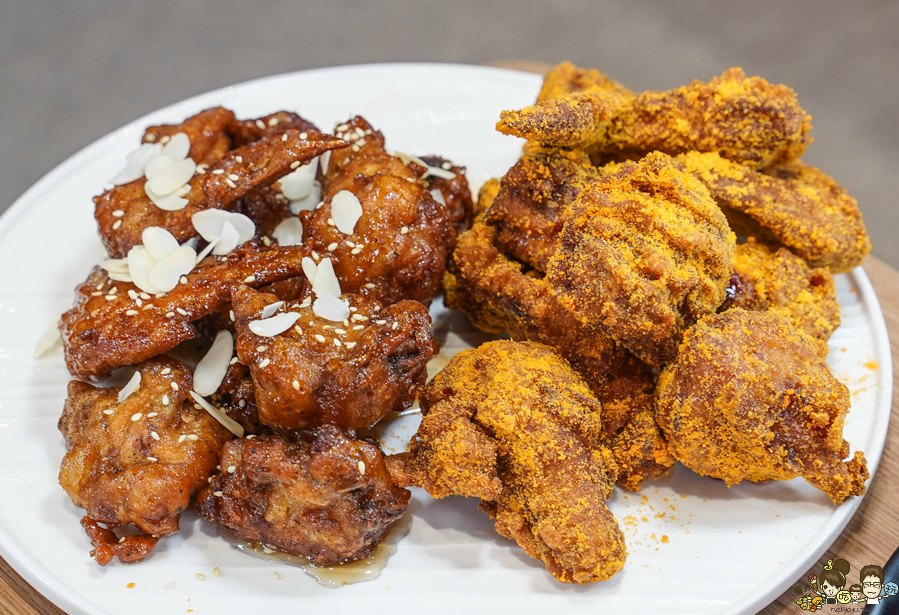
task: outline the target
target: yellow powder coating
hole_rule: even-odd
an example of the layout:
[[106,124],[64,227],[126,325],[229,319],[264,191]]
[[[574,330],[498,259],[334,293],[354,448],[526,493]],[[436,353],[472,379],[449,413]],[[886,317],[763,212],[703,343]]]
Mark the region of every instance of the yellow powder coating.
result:
[[608,579],[622,568],[626,555],[623,535],[606,504],[617,476],[617,467],[610,451],[600,443],[602,432],[600,406],[584,381],[550,347],[530,342],[495,341],[456,355],[428,386],[421,398],[424,415],[410,452],[392,457],[390,474],[423,487],[433,496],[466,495],[482,498],[481,508],[495,520],[498,532],[517,541],[528,554],[543,561],[558,581],[583,584]]
[[865,367],[873,371],[875,371],[879,369],[879,363],[876,361],[872,360],[864,364],[864,368]]
[[751,312],[736,308],[719,315],[705,317],[685,335],[676,363],[667,366],[660,375],[657,390],[658,421],[667,435],[672,454],[692,471],[724,480],[729,485],[749,481],[786,480],[802,475],[809,483],[828,494],[836,505],[853,495],[863,495],[868,474],[861,451],[848,461],[849,445],[841,436],[849,403],[848,389],[831,374],[816,347],[783,316],[769,312]]
[[761,173],[727,160],[713,153],[689,152],[677,157],[676,164],[696,177],[707,186],[712,196],[728,217],[729,223],[740,234],[779,242],[809,262],[812,267],[827,267],[834,273],[847,271],[859,264],[872,247],[857,202],[831,178],[819,170],[797,161],[775,166]]
[[589,147],[593,153],[638,158],[655,150],[674,155],[693,150],[719,153],[724,157],[757,169],[793,160],[802,154],[809,142],[810,118],[798,104],[794,91],[784,85],[773,85],[758,77],[747,77],[740,68],[732,68],[708,82],[697,81],[668,92],[649,91],[636,95],[597,71],[585,71],[565,63],[547,75],[538,104],[516,111],[504,111],[497,126],[499,131],[548,145],[562,147]]
[[[797,328],[820,341],[825,342],[840,323],[840,306],[837,300],[834,278],[826,269],[809,267],[803,260],[785,248],[773,249],[750,238],[748,242],[737,246],[734,264],[734,275],[728,290],[728,299],[719,311],[735,307],[758,311],[770,311],[783,315]],[[826,356],[826,344],[821,344],[822,350]]]
[[587,326],[598,326],[647,363],[659,365],[674,359],[683,332],[702,316],[714,312],[725,299],[725,286],[731,276],[736,240],[725,219],[705,188],[696,178],[675,168],[670,157],[657,151],[638,162],[625,162],[617,173],[593,181],[570,207],[554,254],[547,265],[547,277],[561,304]]

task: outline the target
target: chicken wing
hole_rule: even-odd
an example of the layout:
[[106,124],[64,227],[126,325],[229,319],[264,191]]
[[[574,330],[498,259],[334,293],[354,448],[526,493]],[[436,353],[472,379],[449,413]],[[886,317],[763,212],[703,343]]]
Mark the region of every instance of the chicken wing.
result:
[[[169,358],[157,358],[138,365],[139,388],[120,402],[118,398],[123,387],[100,389],[79,381],[71,381],[59,428],[65,437],[67,452],[60,467],[59,480],[75,505],[86,510],[84,526],[96,548],[91,554],[104,566],[117,554],[122,561],[136,561],[148,555],[158,538],[178,531],[180,515],[187,508],[190,498],[205,481],[218,462],[219,449],[232,435],[205,411],[185,402],[193,384],[191,374],[183,365]],[[96,526],[97,521],[111,528],[132,524],[147,536],[127,537],[120,543],[113,532]]]
[[409,491],[396,486],[388,473],[378,444],[366,441],[351,439],[332,426],[320,427],[313,441],[293,443],[281,436],[264,436],[234,440],[223,447],[220,466],[227,470],[216,475],[198,497],[198,511],[207,521],[229,527],[243,540],[259,542],[287,553],[307,557],[314,565],[338,564],[371,556],[390,525],[404,514],[410,495]]
[[659,422],[666,433],[673,455],[692,471],[724,480],[729,486],[743,481],[786,480],[799,476],[829,495],[836,505],[853,495],[863,495],[868,474],[863,453],[857,451],[848,462],[849,445],[842,437],[844,420],[849,408],[849,391],[830,372],[810,338],[795,329],[786,318],[776,313],[735,309],[704,318],[685,335],[677,360],[661,372],[657,392]]

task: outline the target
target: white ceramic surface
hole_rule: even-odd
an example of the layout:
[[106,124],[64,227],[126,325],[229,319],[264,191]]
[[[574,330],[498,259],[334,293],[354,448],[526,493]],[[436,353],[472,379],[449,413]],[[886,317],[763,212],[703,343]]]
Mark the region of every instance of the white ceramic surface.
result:
[[[73,288],[104,255],[96,233],[91,199],[119,171],[146,125],[176,122],[204,108],[220,104],[235,110],[239,117],[255,117],[283,108],[297,111],[326,129],[353,114],[362,114],[385,133],[390,148],[417,154],[439,153],[468,166],[473,185],[505,172],[520,153],[520,142],[493,131],[500,110],[524,106],[533,100],[541,82],[535,75],[482,67],[408,64],[359,66],[311,71],[262,79],[195,97],[148,115],[90,145],[45,176],[0,219],[0,554],[31,584],[72,615],[200,613],[293,612],[351,612],[596,613],[755,613],[801,577],[841,531],[861,501],[857,498],[837,507],[803,480],[728,488],[679,467],[634,495],[616,489],[609,504],[625,531],[630,556],[623,571],[607,582],[584,587],[557,584],[541,565],[494,531],[475,501],[459,498],[432,500],[416,489],[411,503],[412,529],[378,580],[334,590],[322,588],[300,570],[251,559],[228,546],[192,512],[184,516],[180,535],[161,541],[156,553],[140,565],[99,567],[87,556],[90,546],[78,523],[80,516],[55,479],[65,446],[56,426],[69,378],[59,350],[36,361],[31,351],[48,324],[71,305]],[[863,271],[837,276],[844,323],[832,338],[830,366],[852,391],[852,408],[844,433],[855,449],[865,450],[872,474],[882,453],[890,410],[891,366],[885,326],[876,298]],[[435,308],[435,332],[447,355],[480,339],[462,316]],[[418,422],[414,414],[393,423],[384,442],[401,450]]]

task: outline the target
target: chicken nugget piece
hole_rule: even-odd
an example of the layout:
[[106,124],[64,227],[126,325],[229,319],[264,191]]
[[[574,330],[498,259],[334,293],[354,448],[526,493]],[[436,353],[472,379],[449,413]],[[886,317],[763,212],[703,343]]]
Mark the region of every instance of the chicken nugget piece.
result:
[[589,183],[570,207],[555,252],[547,265],[547,278],[561,304],[586,326],[602,328],[608,336],[620,342],[639,358],[654,366],[673,360],[683,332],[703,315],[714,313],[726,298],[725,287],[732,275],[735,237],[705,187],[696,178],[675,168],[670,157],[657,151],[638,162],[625,162],[619,171]]
[[390,457],[387,464],[397,481],[423,487],[434,497],[459,494],[482,498],[481,508],[494,519],[497,532],[516,541],[531,556],[542,561],[557,580],[569,583],[585,583],[608,579],[622,568],[626,555],[623,535],[606,504],[617,477],[617,467],[610,451],[601,443],[602,431],[600,405],[584,381],[549,346],[528,342],[494,341],[456,355],[429,384],[421,396],[423,419],[409,452]]
[[865,255],[871,251],[871,244],[856,200],[831,178],[819,170],[798,161],[774,166],[760,173],[726,160],[712,153],[703,154],[692,152],[678,157],[677,164],[694,175],[705,184],[735,230],[744,235],[781,244],[806,260],[813,267],[826,267],[833,273],[845,272],[860,264]]
[[293,443],[281,436],[262,436],[249,440],[245,438],[231,441],[223,447],[220,465],[229,471],[217,474],[198,497],[198,511],[207,521],[231,528],[241,539],[259,542],[290,554],[306,557],[316,565],[338,564],[373,556],[376,548],[390,526],[404,514],[411,492],[395,485],[386,468],[380,448],[375,442],[351,439],[332,426],[322,426],[311,442]]
[[267,137],[278,136],[289,130],[295,130],[301,132],[321,132],[314,124],[295,113],[282,110],[260,118],[243,120],[234,120],[230,128],[234,147],[241,147]]
[[[191,373],[181,364],[163,356],[138,365],[139,387],[121,402],[118,398],[123,387],[101,389],[79,381],[70,382],[65,407],[58,426],[65,438],[67,451],[60,468],[59,481],[75,505],[87,511],[82,523],[97,548],[92,554],[102,566],[116,556],[124,562],[142,560],[152,549],[156,538],[178,532],[180,514],[187,508],[191,496],[203,485],[218,462],[219,449],[233,435],[203,410],[196,410],[192,403],[185,403],[192,386]],[[119,548],[117,539],[110,545],[110,536],[96,526],[97,521],[113,529],[130,523],[149,536],[126,539]]]
[[240,362],[249,366],[255,387],[260,421],[282,434],[332,423],[346,430],[369,429],[389,411],[408,408],[427,379],[426,364],[439,349],[431,334],[431,320],[427,309],[419,302],[405,301],[383,308],[379,302],[356,295],[345,295],[344,299],[354,310],[345,322],[335,322],[316,315],[310,301],[281,307],[280,311],[300,314],[294,325],[282,333],[268,337],[257,335],[249,328],[252,322],[261,319],[262,309],[278,300],[276,295],[257,293],[246,287],[236,287],[232,292],[237,331],[236,352]]
[[654,151],[676,155],[687,151],[716,152],[723,157],[757,169],[794,160],[802,154],[809,142],[810,118],[799,105],[792,89],[783,85],[773,85],[759,77],[747,77],[741,68],[734,67],[708,82],[694,81],[688,85],[666,92],[650,91],[634,96],[627,90],[613,85],[589,87],[582,91],[549,99],[519,111],[504,111],[496,128],[501,132],[529,139],[549,146],[590,148],[592,153],[609,155],[634,160]]
[[483,224],[476,224],[473,229],[462,235],[454,255],[458,284],[466,293],[452,292],[447,294],[447,306],[463,311],[477,326],[486,321],[491,327],[508,332],[513,340],[539,342],[553,347],[585,380],[601,404],[604,441],[611,449],[618,467],[618,485],[636,491],[644,480],[662,475],[675,463],[654,417],[653,393],[655,376],[650,368],[597,328],[588,328],[560,305],[546,280],[523,267],[499,251],[496,246],[496,229]]
[[447,214],[455,229],[458,234],[470,228],[474,215],[474,205],[466,176],[466,167],[453,164],[450,160],[439,156],[423,156],[419,158],[430,167],[437,168],[453,174],[454,178],[440,177],[428,173],[427,169],[411,161],[407,166],[412,172],[426,183],[435,199],[446,207]]
[[74,306],[62,316],[60,326],[67,366],[75,377],[96,379],[106,376],[115,368],[135,364],[171,350],[180,343],[196,336],[192,323],[225,307],[230,300],[231,286],[238,283],[261,286],[302,274],[302,258],[310,253],[304,246],[281,248],[277,246],[266,247],[256,240],[244,244],[223,257],[208,257],[183,278],[188,280],[166,293],[151,296],[132,283],[111,280],[105,270],[96,266],[85,282],[76,288]]
[[703,319],[686,334],[676,362],[666,367],[660,375],[657,392],[659,422],[666,434],[674,457],[695,472],[724,480],[729,486],[743,481],[788,480],[800,475],[839,504],[852,495],[863,495],[868,475],[863,453],[857,452],[848,462],[849,445],[842,437],[844,420],[849,408],[849,393],[845,386],[832,375],[809,337],[795,329],[784,316],[770,312],[751,312],[737,308]]
[[758,311],[771,311],[785,316],[794,327],[821,341],[826,341],[840,323],[840,309],[833,277],[826,269],[809,267],[804,260],[784,248],[773,249],[750,238],[748,242],[737,245],[734,262],[734,274],[727,290],[728,297],[718,312],[736,307]]
[[[331,156],[324,184],[323,205],[313,211],[299,212],[304,228],[304,242],[312,249],[329,255],[343,291],[349,293],[362,292],[388,305],[407,298],[427,302],[439,295],[448,256],[456,240],[456,233],[445,206],[434,199],[426,183],[418,179],[400,159],[387,153],[383,147],[383,137],[362,118],[357,117],[338,127],[338,134],[353,142],[358,151],[344,150]],[[333,198],[346,190],[360,202],[362,213],[351,234],[345,234],[335,225],[332,204]]]

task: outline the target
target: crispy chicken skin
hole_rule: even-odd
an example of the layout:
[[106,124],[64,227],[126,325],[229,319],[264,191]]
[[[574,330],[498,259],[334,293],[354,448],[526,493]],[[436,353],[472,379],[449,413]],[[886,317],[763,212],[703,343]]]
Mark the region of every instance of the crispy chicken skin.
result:
[[230,301],[230,286],[241,282],[261,286],[302,274],[302,258],[310,253],[302,246],[283,248],[272,246],[267,248],[257,241],[250,241],[222,257],[208,257],[185,276],[187,283],[178,284],[173,290],[158,297],[144,293],[131,282],[110,281],[105,270],[96,267],[85,282],[76,288],[75,305],[62,316],[60,326],[67,366],[72,374],[79,378],[96,378],[106,376],[115,368],[138,363],[168,351],[196,335],[191,323],[222,308]]
[[663,474],[674,462],[654,418],[653,392],[655,377],[650,368],[598,329],[586,327],[559,304],[545,279],[525,273],[522,266],[499,251],[495,245],[496,229],[483,224],[478,224],[461,236],[454,257],[457,285],[446,296],[447,306],[464,311],[476,326],[486,321],[489,332],[507,331],[513,340],[539,342],[553,347],[584,379],[602,405],[603,442],[611,449],[618,467],[618,485],[635,491],[645,479]]
[[694,81],[688,85],[667,92],[649,91],[634,96],[625,88],[613,82],[595,85],[571,94],[562,94],[565,88],[548,88],[562,95],[518,111],[503,111],[497,128],[500,132],[525,138],[548,146],[587,147],[595,154],[635,159],[657,150],[672,155],[689,151],[718,152],[722,157],[759,169],[799,158],[809,142],[810,118],[798,104],[794,91],[784,85],[773,85],[758,77],[746,77],[742,69],[734,67],[708,82]]
[[464,495],[482,498],[481,508],[494,519],[497,532],[517,541],[529,555],[542,561],[557,580],[569,583],[585,583],[608,579],[622,568],[626,554],[623,535],[606,505],[617,476],[617,467],[610,451],[601,442],[600,405],[582,379],[549,346],[528,342],[494,341],[456,355],[426,388],[421,397],[424,418],[408,452],[388,458],[388,466],[399,483],[421,486],[433,496]]
[[320,427],[313,441],[293,443],[281,436],[261,436],[257,438],[233,440],[223,447],[220,466],[235,470],[217,474],[198,497],[198,511],[207,521],[229,527],[241,538],[273,546],[286,553],[307,557],[314,565],[336,564],[372,556],[378,544],[391,524],[404,514],[410,495],[409,491],[396,486],[388,472],[378,445],[364,440],[353,440],[332,426]]
[[240,361],[249,367],[255,386],[260,421],[283,434],[327,424],[336,425],[346,430],[368,429],[389,411],[408,408],[427,379],[426,364],[438,349],[431,333],[431,320],[426,308],[416,301],[403,301],[387,307],[358,295],[343,296],[355,310],[346,322],[333,322],[315,315],[308,302],[285,306],[301,315],[295,326],[274,337],[260,337],[250,330],[249,323],[260,318],[264,307],[279,300],[275,295],[255,292],[242,285],[231,291],[237,329],[236,352]]
[[191,221],[192,215],[207,208],[232,208],[235,202],[257,189],[270,185],[291,171],[291,165],[297,162],[305,163],[324,152],[349,145],[334,137],[311,131],[303,132],[293,129],[270,135],[232,150],[229,130],[234,122],[233,112],[219,108],[203,112],[174,127],[166,127],[166,136],[184,131],[192,141],[189,156],[198,164],[208,165],[204,171],[196,173],[189,182],[188,204],[178,211],[166,211],[156,206],[145,193],[145,177],[123,185],[116,186],[95,198],[95,214],[103,243],[112,258],[124,258],[131,248],[142,243],[142,232],[149,226],[165,227],[181,243],[198,235]]
[[872,247],[856,200],[831,178],[819,170],[798,161],[774,166],[760,173],[722,158],[716,154],[692,152],[678,157],[676,163],[704,183],[727,217],[734,230],[742,234],[780,243],[806,260],[813,267],[827,267],[834,273],[847,271],[858,265]]
[[749,310],[774,312],[785,316],[793,326],[814,338],[826,341],[840,323],[840,310],[833,277],[826,269],[809,267],[804,260],[784,248],[771,248],[750,238],[747,242],[737,245],[734,262],[734,273],[727,289],[728,298],[718,312],[737,307]]
[[[343,292],[363,292],[388,305],[407,298],[427,302],[440,294],[447,258],[456,240],[456,233],[446,207],[434,199],[427,185],[400,160],[384,151],[384,137],[361,118],[357,117],[345,123],[347,129],[336,134],[352,142],[358,151],[340,150],[331,155],[324,183],[323,205],[316,210],[301,212],[300,218],[304,226],[304,241],[310,248],[330,257]],[[362,212],[352,235],[346,235],[327,221],[332,220],[331,201],[343,189],[353,193],[361,202]]]
[[569,208],[557,248],[547,266],[547,278],[561,304],[586,326],[599,327],[646,362],[658,366],[674,359],[683,332],[702,316],[713,312],[725,301],[725,288],[733,270],[735,236],[704,186],[694,177],[675,168],[670,157],[657,151],[638,162],[625,162],[618,172],[591,182]]
[[659,422],[667,435],[672,454],[692,471],[724,480],[729,486],[743,481],[786,480],[799,476],[826,493],[838,505],[851,496],[864,494],[868,475],[863,454],[858,451],[848,462],[849,444],[842,437],[843,423],[849,407],[849,390],[832,375],[814,345],[780,314],[735,309],[703,319],[685,335],[677,360],[661,372],[657,392]]
[[[61,464],[59,481],[75,505],[86,510],[84,526],[96,548],[92,554],[102,566],[118,555],[122,561],[136,561],[146,556],[155,544],[155,538],[177,532],[181,512],[187,508],[190,498],[205,481],[218,462],[219,449],[232,434],[203,410],[196,410],[192,403],[185,403],[192,385],[191,373],[177,361],[162,357],[137,365],[141,378],[139,388],[122,402],[117,401],[121,387],[101,389],[79,381],[70,382],[65,407],[58,426],[66,441],[67,452]],[[127,538],[120,547],[114,534],[96,526],[97,521],[113,528],[131,523],[148,536]]]

